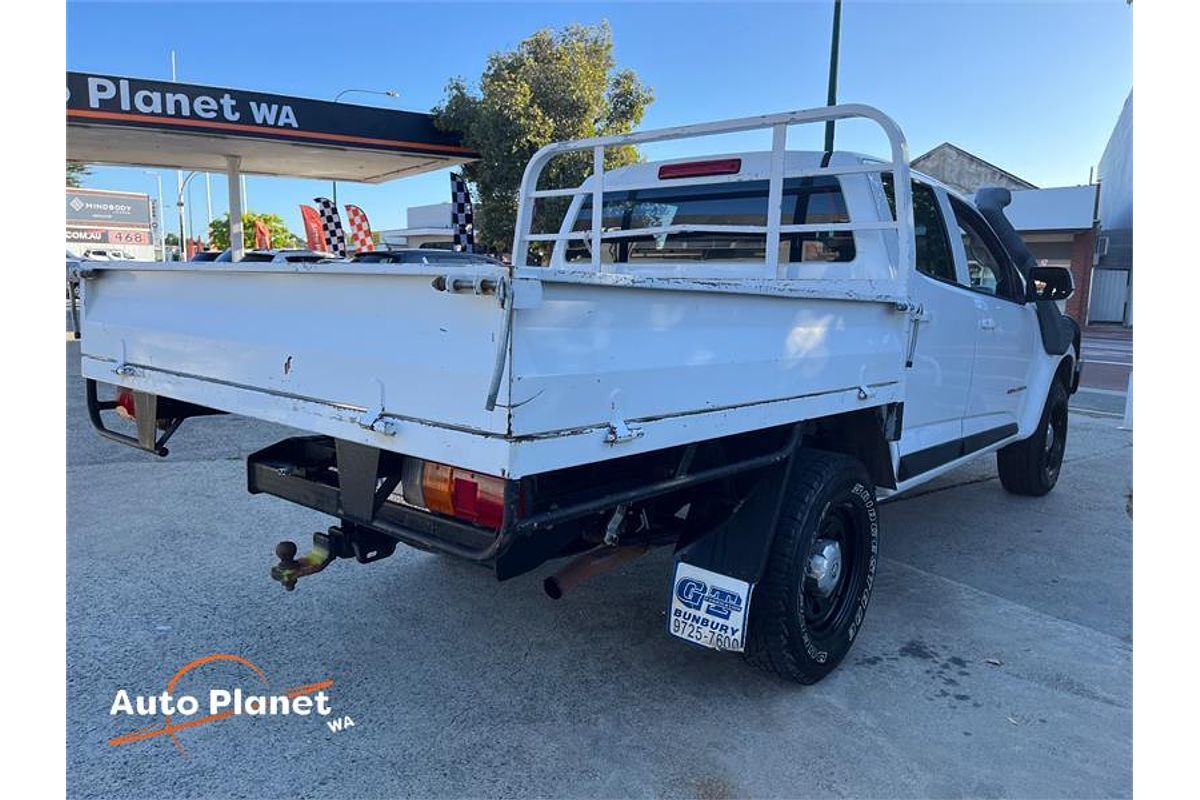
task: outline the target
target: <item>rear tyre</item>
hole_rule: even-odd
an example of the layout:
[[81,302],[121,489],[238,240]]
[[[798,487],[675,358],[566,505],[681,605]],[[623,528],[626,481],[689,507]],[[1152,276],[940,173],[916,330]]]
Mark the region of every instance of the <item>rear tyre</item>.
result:
[[1011,493],[1029,496],[1043,496],[1055,486],[1060,473],[1067,439],[1068,423],[1068,392],[1062,382],[1056,379],[1051,385],[1038,427],[1028,439],[1008,445],[997,452],[997,463],[1001,484]]
[[799,450],[795,457],[787,496],[784,501],[763,579],[756,585],[752,598],[746,643],[746,659],[755,666],[803,684],[814,684],[835,668],[849,650],[861,627],[871,593],[878,559],[879,524],[873,485],[863,464],[848,456],[815,450]]

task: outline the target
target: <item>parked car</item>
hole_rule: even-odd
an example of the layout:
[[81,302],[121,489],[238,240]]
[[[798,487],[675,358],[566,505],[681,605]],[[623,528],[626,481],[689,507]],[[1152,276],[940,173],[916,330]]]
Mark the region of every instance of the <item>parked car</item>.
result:
[[210,262],[217,261],[224,251],[205,250],[195,252],[189,260],[191,262]]
[[101,260],[130,261],[134,260],[134,256],[127,251],[111,248],[90,248],[82,254],[83,260]]
[[395,249],[370,251],[356,253],[350,260],[355,263],[387,263],[433,265],[502,265],[500,261],[492,257],[481,254],[468,253],[439,249],[417,248]]
[[[330,262],[343,260],[333,254],[297,248],[258,250],[245,250],[240,263],[307,263]],[[227,249],[211,260],[224,263],[233,261],[232,250]]]
[[[144,269],[135,263],[97,271],[85,293],[98,301],[85,317],[82,364],[93,420],[101,420],[97,381],[138,397],[137,437],[98,425],[102,434],[159,455],[181,420],[210,413],[240,413],[308,431],[255,452],[247,460],[248,488],[321,511],[337,520],[302,557],[291,540],[278,543],[272,576],[289,590],[339,557],[373,563],[405,544],[482,564],[503,581],[565,556],[574,559],[543,582],[556,599],[585,579],[662,546],[673,548],[673,574],[665,600],[667,633],[699,647],[743,652],[751,663],[801,683],[815,683],[842,661],[862,628],[880,562],[880,501],[911,491],[972,458],[995,452],[1003,489],[1032,497],[1052,491],[1061,472],[1068,431],[1067,400],[1079,383],[1080,328],[1055,305],[1074,290],[1067,269],[1038,266],[1003,215],[1008,190],[981,191],[973,201],[908,167],[906,142],[896,122],[867,105],[832,107],[548,145],[533,156],[524,173],[511,268],[485,260],[459,275],[440,273],[441,261],[373,274],[320,264],[294,273],[171,270],[144,281],[109,277]],[[537,188],[544,167],[561,155],[755,129],[773,130],[773,150],[634,164],[591,176],[578,187]],[[786,150],[788,127],[853,117],[877,123],[891,145],[888,158]],[[544,197],[565,198],[563,219],[532,225],[534,203]]]
[[70,332],[75,340],[79,338],[78,295],[78,273],[82,259],[67,247],[66,252],[66,299],[71,319],[71,325]]

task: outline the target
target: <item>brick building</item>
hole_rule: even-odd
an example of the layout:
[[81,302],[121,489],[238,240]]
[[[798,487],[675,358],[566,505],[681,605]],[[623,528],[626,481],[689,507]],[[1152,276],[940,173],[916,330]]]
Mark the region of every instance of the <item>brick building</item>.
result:
[[1074,276],[1076,291],[1066,303],[1066,313],[1081,322],[1087,322],[1091,289],[1092,271],[1097,229],[1095,215],[1098,187],[1094,185],[1014,191],[1012,204],[1006,209],[1006,215],[1039,263],[1046,266],[1061,266],[1069,268]]
[[944,142],[926,153],[913,159],[910,165],[913,169],[936,178],[943,183],[970,198],[979,187],[987,186],[1007,188],[1014,191],[1038,189],[1035,185],[986,161],[981,158],[948,142]]

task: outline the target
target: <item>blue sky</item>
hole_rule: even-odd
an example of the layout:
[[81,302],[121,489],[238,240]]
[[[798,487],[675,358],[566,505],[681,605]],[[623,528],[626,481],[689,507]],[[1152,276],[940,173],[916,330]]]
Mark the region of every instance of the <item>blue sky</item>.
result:
[[[399,100],[354,94],[345,100],[423,111],[438,103],[450,76],[478,77],[490,52],[510,48],[539,27],[610,21],[619,65],[633,68],[657,96],[642,125],[652,127],[816,106],[824,104],[832,0],[792,3],[488,3],[67,3],[67,69],[154,78],[170,78],[169,50],[176,50],[180,81],[329,99],[346,87],[398,90]],[[948,140],[1042,187],[1086,183],[1132,85],[1131,11],[1123,0],[1048,3],[1010,2],[873,2],[846,0],[843,9],[839,99],[877,105],[902,124],[914,156]],[[339,202],[363,206],[376,229],[403,227],[406,207],[448,200],[448,178],[441,172],[376,186],[339,182]],[[303,232],[297,205],[329,192],[328,182],[251,176],[247,192],[250,209],[281,214],[294,232]],[[154,178],[137,168],[97,168],[84,185],[156,194]],[[838,148],[881,153],[881,139],[864,123],[839,126]],[[203,180],[190,182],[191,217],[201,230],[206,218]],[[224,177],[212,176],[213,215],[226,212]],[[734,150],[768,145],[766,139],[750,135],[721,144]],[[690,149],[662,144],[646,153],[651,158],[687,153]],[[175,186],[174,172],[161,171],[170,206]],[[821,133],[790,139],[793,147],[814,146]]]

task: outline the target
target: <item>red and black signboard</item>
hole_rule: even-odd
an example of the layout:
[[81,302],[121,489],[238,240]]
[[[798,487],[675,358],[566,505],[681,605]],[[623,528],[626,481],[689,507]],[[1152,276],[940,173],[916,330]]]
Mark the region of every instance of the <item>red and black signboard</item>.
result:
[[436,129],[429,114],[196,85],[87,73],[67,72],[67,115],[70,122],[144,128],[187,133],[204,133],[372,149],[401,153],[472,158],[478,154],[462,146],[457,134]]

